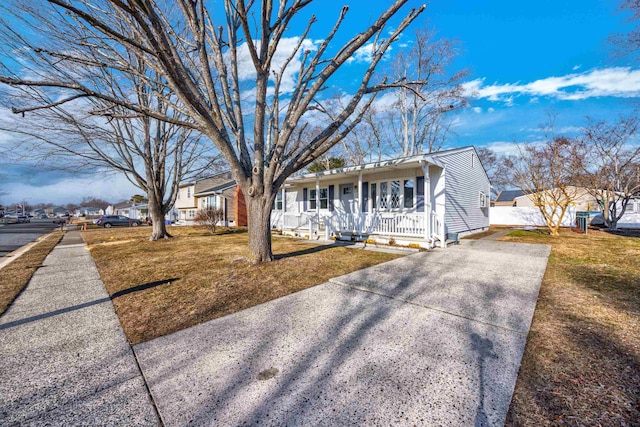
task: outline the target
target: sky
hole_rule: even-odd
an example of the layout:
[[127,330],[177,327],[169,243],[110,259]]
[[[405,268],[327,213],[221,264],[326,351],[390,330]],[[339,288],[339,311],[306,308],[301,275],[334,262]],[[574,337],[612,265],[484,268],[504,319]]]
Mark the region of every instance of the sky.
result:
[[[556,134],[574,135],[587,123],[586,118],[614,121],[619,115],[631,114],[640,95],[640,68],[634,59],[615,57],[609,36],[630,30],[629,13],[619,9],[620,0],[546,0],[528,1],[484,0],[432,0],[412,28],[427,26],[434,28],[439,36],[457,40],[461,52],[451,70],[467,69],[470,74],[463,85],[470,96],[469,107],[450,113],[454,131],[445,142],[445,149],[470,145],[492,148],[499,153],[514,153],[515,143],[535,142],[544,137],[541,128],[553,115]],[[0,196],[0,204],[11,204],[25,200],[30,203],[47,202],[57,203],[78,202],[85,196],[97,197],[116,202],[140,192],[124,179],[116,176],[74,176],[59,172],[54,174],[23,164],[3,164],[0,173],[0,192],[9,193]],[[351,0],[349,13],[335,41],[343,41],[370,24],[388,2]],[[314,13],[318,19],[306,42],[311,48],[328,33],[344,0],[316,0],[302,15]],[[358,54],[343,68],[340,80],[332,82],[335,88],[348,93],[355,87],[359,73],[367,63],[367,54]],[[288,41],[290,45],[296,34],[301,34],[305,18],[291,25]],[[10,144],[11,136],[0,134],[0,144]],[[404,11],[423,3],[410,0]],[[250,80],[251,72],[244,75]],[[0,115],[11,114],[5,110]]]

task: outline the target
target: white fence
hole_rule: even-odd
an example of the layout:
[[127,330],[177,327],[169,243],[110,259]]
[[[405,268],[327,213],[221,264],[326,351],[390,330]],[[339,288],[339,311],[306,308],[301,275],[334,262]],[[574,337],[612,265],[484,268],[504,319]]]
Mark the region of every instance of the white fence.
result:
[[[490,207],[490,225],[497,225],[532,226],[546,226],[545,222],[538,208],[534,207],[522,207],[500,206]],[[576,221],[576,211],[575,207],[569,207],[562,220],[561,225],[567,227],[574,226]]]
[[[490,208],[490,225],[497,225],[532,226],[544,226],[546,225],[538,208],[532,207],[522,207],[496,206]],[[628,208],[618,223],[618,228],[626,228],[635,229],[640,228],[640,212],[632,212],[633,207]],[[562,221],[561,226],[566,227],[575,226],[576,220],[576,211],[575,207],[569,207]],[[594,220],[592,215],[591,220]]]

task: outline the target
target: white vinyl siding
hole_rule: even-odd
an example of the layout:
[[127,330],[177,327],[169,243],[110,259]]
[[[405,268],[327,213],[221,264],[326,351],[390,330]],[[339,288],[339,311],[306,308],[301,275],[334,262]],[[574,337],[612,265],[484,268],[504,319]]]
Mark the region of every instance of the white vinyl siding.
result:
[[487,200],[487,207],[481,208],[479,193],[490,194],[490,183],[483,168],[481,167],[473,148],[439,156],[439,158],[445,165],[445,216],[446,232],[453,232],[460,233],[489,227],[489,209]]

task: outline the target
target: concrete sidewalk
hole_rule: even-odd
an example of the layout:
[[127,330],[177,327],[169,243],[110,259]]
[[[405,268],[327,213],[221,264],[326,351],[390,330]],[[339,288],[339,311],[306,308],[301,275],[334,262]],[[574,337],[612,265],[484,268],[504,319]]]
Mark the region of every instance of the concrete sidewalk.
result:
[[159,420],[134,357],[94,263],[78,232],[67,232],[59,245],[54,248],[34,275],[26,288],[0,320],[0,425],[159,425]]
[[136,354],[163,419],[168,426],[197,425],[271,425],[275,426],[382,425],[504,425],[550,248],[546,246],[472,240],[444,250],[416,254],[353,273],[312,288],[136,346]]

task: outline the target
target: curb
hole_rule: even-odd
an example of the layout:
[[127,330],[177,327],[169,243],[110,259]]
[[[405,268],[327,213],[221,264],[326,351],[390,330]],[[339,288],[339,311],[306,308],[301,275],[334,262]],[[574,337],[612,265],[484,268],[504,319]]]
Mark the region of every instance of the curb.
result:
[[42,235],[35,240],[4,256],[0,263],[0,270],[2,269],[31,249],[34,246],[42,241],[53,233],[53,231]]

